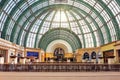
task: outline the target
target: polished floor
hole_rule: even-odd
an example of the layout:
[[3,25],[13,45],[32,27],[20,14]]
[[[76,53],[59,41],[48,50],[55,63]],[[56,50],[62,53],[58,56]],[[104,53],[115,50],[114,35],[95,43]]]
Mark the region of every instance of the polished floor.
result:
[[120,80],[120,72],[0,72],[0,80]]

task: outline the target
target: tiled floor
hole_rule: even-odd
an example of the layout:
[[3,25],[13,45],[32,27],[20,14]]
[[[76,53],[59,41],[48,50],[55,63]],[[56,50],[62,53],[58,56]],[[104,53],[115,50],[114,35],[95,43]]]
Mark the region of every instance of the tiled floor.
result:
[[120,80],[120,72],[0,72],[0,80]]

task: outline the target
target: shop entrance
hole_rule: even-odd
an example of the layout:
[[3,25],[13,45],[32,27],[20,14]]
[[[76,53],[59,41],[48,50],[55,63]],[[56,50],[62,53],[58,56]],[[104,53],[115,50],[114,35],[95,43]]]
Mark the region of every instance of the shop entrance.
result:
[[104,63],[108,63],[108,58],[114,58],[114,50],[107,50],[109,51],[104,51],[103,53]]
[[64,49],[59,47],[60,48],[56,48],[54,51],[54,61],[59,62],[63,62],[64,60],[64,56],[65,52]]
[[118,50],[118,58],[120,64],[120,50]]

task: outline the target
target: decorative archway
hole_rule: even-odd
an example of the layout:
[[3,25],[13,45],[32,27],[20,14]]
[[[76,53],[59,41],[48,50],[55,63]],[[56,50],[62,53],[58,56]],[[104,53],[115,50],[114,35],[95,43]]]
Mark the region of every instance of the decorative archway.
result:
[[46,51],[47,48],[49,44],[53,41],[57,40],[61,40],[67,42],[67,45],[68,43],[71,47],[73,52],[74,51],[77,49],[81,48],[82,46],[81,42],[78,36],[73,32],[68,29],[64,28],[54,28],[56,29],[52,29],[46,32],[42,37],[39,42],[38,47],[44,49]]
[[63,40],[55,40],[51,42],[47,47],[46,52],[53,53],[54,53],[54,50],[59,47],[63,48],[66,54],[67,53],[72,53],[73,51],[71,45],[67,42]]

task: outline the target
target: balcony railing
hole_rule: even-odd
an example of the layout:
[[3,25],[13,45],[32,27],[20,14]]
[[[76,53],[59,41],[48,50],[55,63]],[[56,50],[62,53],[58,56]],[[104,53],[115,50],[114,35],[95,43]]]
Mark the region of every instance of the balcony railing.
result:
[[6,72],[7,71],[11,71],[22,72],[20,71],[25,72],[93,72],[108,71],[120,71],[120,64],[101,64],[85,63],[38,63],[36,64],[0,64],[0,71]]

